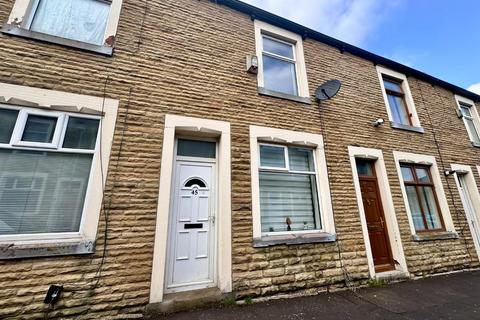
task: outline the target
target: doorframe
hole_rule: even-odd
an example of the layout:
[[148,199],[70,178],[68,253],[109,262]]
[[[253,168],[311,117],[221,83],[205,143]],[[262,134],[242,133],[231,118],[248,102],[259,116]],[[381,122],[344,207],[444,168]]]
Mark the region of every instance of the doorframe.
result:
[[[478,232],[480,232],[480,224],[480,196],[473,172],[470,166],[466,165],[455,164],[451,164],[451,169],[457,171],[454,175],[455,181],[461,200],[465,215],[466,214],[465,205],[465,201],[462,193],[460,189],[459,175],[465,175],[470,198],[473,208],[474,219],[476,220]],[[475,239],[473,233],[472,234],[473,227],[469,218],[466,216],[472,238],[477,255],[477,257],[480,261],[480,244],[479,240]]]
[[172,115],[167,114],[165,118],[160,175],[154,248],[150,294],[150,303],[162,302],[164,297],[165,272],[167,255],[168,231],[171,201],[172,179],[174,175],[175,143],[176,136],[181,135],[209,138],[215,138],[218,142],[217,175],[223,179],[218,179],[217,190],[217,215],[216,222],[218,230],[217,235],[216,283],[221,292],[227,293],[232,291],[232,262],[231,253],[232,249],[231,232],[231,138],[229,122]]
[[370,276],[371,278],[375,278],[378,274],[382,274],[376,272],[370,242],[360,185],[356,164],[356,159],[365,159],[374,161],[374,167],[376,174],[377,182],[389,237],[390,246],[395,264],[396,271],[403,273],[404,276],[409,276],[406,260],[404,252],[400,233],[394,207],[382,150],[350,146],[348,148],[353,177],[353,181],[355,190],[365,246]]
[[177,200],[176,185],[177,182],[183,183],[178,180],[178,175],[177,166],[182,163],[193,164],[197,164],[200,166],[208,166],[212,168],[213,174],[211,185],[209,186],[211,195],[209,201],[214,219],[216,219],[218,210],[217,192],[218,178],[217,166],[218,150],[218,145],[217,141],[210,139],[202,139],[180,136],[175,137],[175,145],[174,154],[177,155],[178,139],[183,138],[192,140],[211,141],[216,143],[216,155],[215,159],[194,157],[175,156],[173,170],[172,180],[171,205],[168,226],[167,244],[164,289],[166,293],[173,293],[215,287],[217,284],[217,266],[216,262],[217,254],[217,234],[218,232],[217,223],[208,222],[211,227],[210,231],[209,248],[210,252],[209,259],[209,271],[212,277],[212,282],[199,282],[174,286],[169,289],[168,284],[169,280],[167,279],[173,271],[173,253],[172,249],[176,246],[173,230],[176,221],[173,219],[175,207],[173,204],[176,198]]

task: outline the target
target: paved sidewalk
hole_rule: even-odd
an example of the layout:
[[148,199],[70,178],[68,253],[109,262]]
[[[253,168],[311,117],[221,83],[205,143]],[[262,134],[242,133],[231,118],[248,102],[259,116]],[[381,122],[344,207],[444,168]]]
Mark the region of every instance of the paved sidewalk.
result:
[[283,300],[279,300],[245,306],[238,306],[181,313],[158,319],[187,320],[214,320],[218,319],[235,320],[257,319],[292,320],[308,319],[329,320],[385,319],[392,320],[441,320],[445,319],[454,320],[461,319],[471,320],[480,319],[480,271],[468,272],[401,283],[388,286],[384,288],[368,288],[357,290],[355,294],[349,291]]

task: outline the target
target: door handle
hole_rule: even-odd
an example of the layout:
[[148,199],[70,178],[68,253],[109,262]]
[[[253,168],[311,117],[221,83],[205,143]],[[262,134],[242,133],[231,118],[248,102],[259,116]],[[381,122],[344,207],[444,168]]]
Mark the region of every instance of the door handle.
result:
[[384,221],[382,217],[380,217],[380,220],[381,224],[383,230],[384,227]]

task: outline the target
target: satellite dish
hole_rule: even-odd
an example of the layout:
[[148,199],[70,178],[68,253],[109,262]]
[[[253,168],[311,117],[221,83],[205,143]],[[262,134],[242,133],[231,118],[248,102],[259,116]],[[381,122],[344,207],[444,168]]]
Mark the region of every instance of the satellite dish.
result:
[[318,100],[322,101],[331,99],[332,98],[337,94],[341,87],[341,82],[338,80],[330,80],[318,87],[315,92],[315,96]]

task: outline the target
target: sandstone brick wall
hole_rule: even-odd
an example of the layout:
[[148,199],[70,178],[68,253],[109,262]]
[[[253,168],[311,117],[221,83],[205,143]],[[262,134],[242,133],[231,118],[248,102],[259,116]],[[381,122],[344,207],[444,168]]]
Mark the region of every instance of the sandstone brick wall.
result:
[[[92,256],[76,256],[0,261],[0,318],[35,319],[47,315],[51,318],[103,319],[141,316],[149,297],[164,117],[166,113],[230,121],[232,134],[232,233],[234,289],[237,297],[285,292],[300,289],[324,289],[345,286],[342,265],[355,284],[365,283],[368,277],[368,267],[347,147],[353,145],[383,150],[409,271],[416,276],[465,269],[479,266],[456,186],[452,178],[442,178],[447,198],[460,239],[418,243],[412,241],[392,152],[396,150],[436,156],[441,171],[453,163],[478,165],[480,152],[471,146],[463,122],[456,117],[453,93],[412,78],[409,82],[421,122],[425,130],[424,134],[395,130],[386,125],[374,129],[370,123],[378,118],[388,119],[375,67],[372,63],[309,39],[304,42],[310,93],[320,83],[333,78],[340,79],[344,86],[336,98],[321,105],[307,105],[258,95],[256,77],[245,73],[245,55],[255,52],[254,29],[250,17],[206,0],[156,0],[144,1],[124,0],[114,57],[110,58],[44,43],[1,35],[0,48],[2,54],[0,82],[30,86],[106,97],[121,100],[109,170],[105,200],[108,217],[108,235],[107,258],[97,289],[91,290],[102,252],[105,211],[100,219],[96,254]],[[324,130],[339,243],[284,246],[256,249],[251,246],[252,235],[248,125],[259,125],[321,134]],[[63,284],[67,289],[59,303],[52,311],[42,304],[49,284]],[[0,1],[0,21],[6,21],[14,0]],[[434,131],[440,146],[443,165],[434,142]],[[109,79],[104,92],[104,82],[108,75]]]

